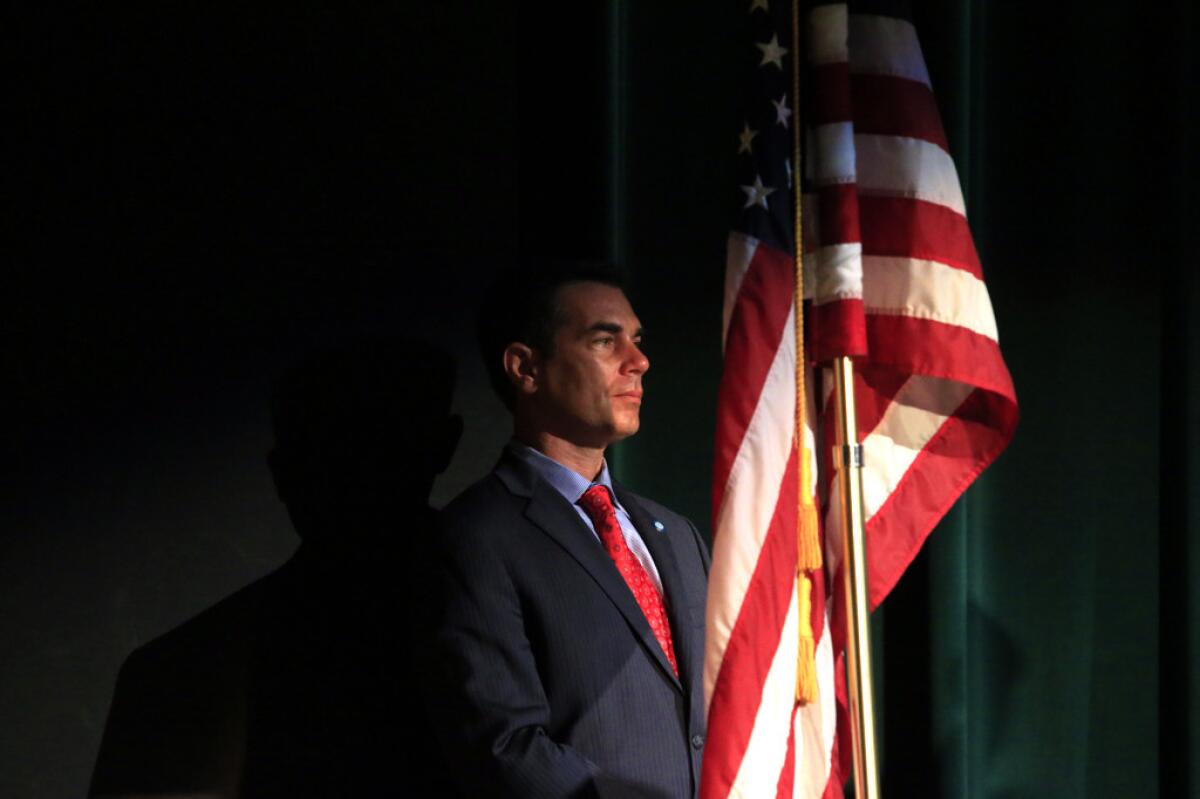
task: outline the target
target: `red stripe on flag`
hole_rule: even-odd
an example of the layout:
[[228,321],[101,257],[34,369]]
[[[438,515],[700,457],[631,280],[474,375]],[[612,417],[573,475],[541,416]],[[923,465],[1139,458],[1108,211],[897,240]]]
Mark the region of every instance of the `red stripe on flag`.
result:
[[833,652],[840,653],[845,649],[847,633],[847,611],[845,599],[845,574],[844,567],[846,556],[844,552],[842,559],[834,572],[830,581],[831,587],[831,610],[829,622],[830,634]]
[[815,126],[853,121],[855,134],[890,135],[923,140],[950,151],[932,90],[924,83],[897,76],[872,74],[851,74],[847,62],[835,62],[815,67],[811,84],[812,114],[810,125]]
[[810,343],[809,357],[819,364],[840,356],[864,356],[868,350],[868,342],[866,334],[864,305],[862,299],[844,299],[813,305],[806,319],[806,337]]
[[786,752],[783,766],[780,773],[776,789],[776,799],[792,799],[794,791],[795,753],[795,720],[799,705],[794,703],[791,715],[788,733]]
[[933,260],[967,271],[982,280],[982,269],[966,220],[962,215],[947,207],[911,198],[863,194],[858,197],[859,215],[864,255],[895,256]]
[[[850,728],[850,718],[848,710],[848,695],[846,681],[845,657],[843,651],[835,659],[835,697],[839,707],[836,716],[836,734],[831,751],[831,766],[830,783],[837,781],[837,790],[832,795],[838,799],[844,799],[844,786],[852,774],[852,738]],[[843,747],[843,742],[851,744]],[[830,792],[828,784],[825,791]],[[827,795],[826,799],[833,799]],[[839,590],[845,589],[839,586]]]
[[726,368],[719,385],[717,426],[715,437],[713,498],[714,521],[721,504],[731,468],[756,407],[794,303],[794,262],[792,257],[760,243],[754,253],[740,287],[731,316],[726,341],[725,360]]
[[852,81],[848,63],[843,61],[819,65],[812,69],[811,92],[811,121],[807,124],[818,125],[850,121],[853,117],[853,108],[851,104]]
[[726,646],[714,685],[709,712],[709,729],[722,731],[720,735],[709,737],[702,765],[702,783],[708,796],[726,796],[736,778],[756,721],[764,683],[779,644],[794,588],[797,564],[796,526],[797,522],[797,473],[796,455],[793,449],[785,469],[772,519],[736,621]]
[[867,74],[855,74],[850,81],[855,133],[898,136],[924,140],[949,150],[935,99],[929,87],[923,83],[894,76]]
[[817,241],[810,244],[806,241],[805,252],[809,252],[816,246],[826,246],[860,241],[859,204],[857,185],[851,184],[831,184],[819,187],[816,192],[817,204]]
[[[899,390],[906,384],[909,378],[908,374],[886,369],[865,369],[863,364],[857,364],[854,376],[854,385],[857,428],[860,442],[876,428]],[[833,420],[837,419],[831,400],[830,407],[826,412]]]
[[[867,524],[869,594],[872,609],[885,598],[914,557],[931,530],[971,483],[1006,446],[1016,426],[1017,410],[1016,405],[1001,396],[977,390],[971,394],[956,413],[948,419],[920,452],[900,482]],[[971,420],[988,419],[987,425]]]
[[871,367],[879,365],[912,373],[960,381],[1001,395],[1015,403],[1015,393],[1011,378],[1002,358],[998,342],[964,327],[931,320],[888,314],[867,314],[867,327]]

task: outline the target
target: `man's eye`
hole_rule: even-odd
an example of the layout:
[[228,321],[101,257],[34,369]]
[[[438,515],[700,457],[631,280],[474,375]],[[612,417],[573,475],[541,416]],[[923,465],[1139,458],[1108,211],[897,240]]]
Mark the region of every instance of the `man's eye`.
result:
[[595,342],[597,345],[604,346],[611,346],[614,342],[614,337],[610,336],[604,336],[596,339]]

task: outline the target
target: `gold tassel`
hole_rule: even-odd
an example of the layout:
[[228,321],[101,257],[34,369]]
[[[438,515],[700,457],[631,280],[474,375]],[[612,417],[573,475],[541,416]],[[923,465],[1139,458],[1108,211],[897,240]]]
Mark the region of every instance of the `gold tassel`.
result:
[[803,705],[815,702],[818,697],[815,657],[815,647],[810,620],[811,612],[811,581],[807,574],[800,572],[797,578],[797,585],[799,621],[799,648],[797,661],[796,701]]
[[798,568],[802,571],[809,572],[822,568],[823,559],[820,541],[818,515],[811,492],[811,481],[807,473],[808,452],[802,447],[799,454],[802,460],[800,484],[800,498],[798,510],[797,538],[798,554]]

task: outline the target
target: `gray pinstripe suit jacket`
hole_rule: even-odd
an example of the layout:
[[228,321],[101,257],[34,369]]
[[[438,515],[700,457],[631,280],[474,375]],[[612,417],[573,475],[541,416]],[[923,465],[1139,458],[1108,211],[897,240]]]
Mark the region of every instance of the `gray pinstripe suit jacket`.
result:
[[433,713],[450,762],[463,765],[456,775],[468,795],[530,797],[691,797],[696,794],[704,735],[702,676],[705,596],[709,559],[705,545],[688,519],[616,486],[617,497],[629,513],[660,571],[680,669],[677,680],[626,584],[606,552],[566,500],[525,465],[506,454],[493,473],[463,493],[443,511],[444,593],[432,664],[438,689],[432,697]]

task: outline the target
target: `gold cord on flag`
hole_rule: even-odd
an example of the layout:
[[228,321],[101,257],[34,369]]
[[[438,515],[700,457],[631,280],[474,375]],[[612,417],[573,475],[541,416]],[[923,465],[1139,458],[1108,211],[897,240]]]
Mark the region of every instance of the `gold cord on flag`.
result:
[[815,657],[815,644],[811,620],[812,572],[822,567],[822,562],[817,511],[813,495],[812,464],[805,438],[807,409],[806,379],[807,363],[804,344],[804,281],[802,233],[802,141],[803,131],[800,108],[801,58],[799,0],[792,0],[792,88],[793,125],[792,182],[794,205],[795,310],[795,377],[796,389],[795,448],[798,464],[797,549],[798,553],[797,582],[799,645],[797,671],[796,700],[803,705],[816,701],[818,694]]

